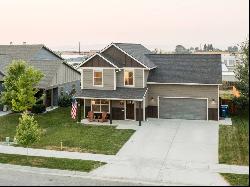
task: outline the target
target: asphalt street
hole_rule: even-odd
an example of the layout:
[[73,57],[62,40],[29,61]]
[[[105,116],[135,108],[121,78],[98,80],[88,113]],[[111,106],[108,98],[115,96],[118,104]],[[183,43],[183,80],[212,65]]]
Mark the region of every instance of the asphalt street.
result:
[[0,186],[32,186],[30,185],[37,186],[90,186],[133,186],[144,185],[141,183],[123,182],[117,181],[113,181],[101,179],[95,179],[86,177],[68,176],[64,176],[49,174],[44,174],[24,171],[11,169],[1,168],[0,171]]

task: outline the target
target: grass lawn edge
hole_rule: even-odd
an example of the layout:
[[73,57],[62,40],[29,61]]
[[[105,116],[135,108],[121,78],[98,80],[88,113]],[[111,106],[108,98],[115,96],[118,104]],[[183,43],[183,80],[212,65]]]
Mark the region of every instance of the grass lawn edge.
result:
[[86,160],[73,159],[63,158],[48,157],[36,156],[19,155],[15,154],[10,154],[0,153],[0,163],[5,164],[9,164],[23,166],[27,166],[41,168],[55,169],[71,171],[89,172],[97,168],[106,164],[106,163],[98,161]]
[[220,174],[230,185],[235,186],[249,186],[249,175],[247,174],[240,174],[224,173],[220,173]]

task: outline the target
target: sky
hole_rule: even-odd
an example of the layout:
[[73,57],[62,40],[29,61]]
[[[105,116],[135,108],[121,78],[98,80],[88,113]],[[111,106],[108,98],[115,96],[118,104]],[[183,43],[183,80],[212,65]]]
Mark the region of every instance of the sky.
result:
[[113,42],[119,42],[140,43],[151,49],[157,48],[169,51],[174,50],[175,46],[179,44],[189,47],[197,47],[202,46],[206,43],[211,43],[217,48],[225,49],[229,46],[238,44],[245,40],[249,35],[249,0],[0,0],[0,44],[9,44],[11,41],[15,44],[21,44],[25,42],[29,44],[42,43],[54,50],[77,50],[80,41],[82,50],[100,49]]

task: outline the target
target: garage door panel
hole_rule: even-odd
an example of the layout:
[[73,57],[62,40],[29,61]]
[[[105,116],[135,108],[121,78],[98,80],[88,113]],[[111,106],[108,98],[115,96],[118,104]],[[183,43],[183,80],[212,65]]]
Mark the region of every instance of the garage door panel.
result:
[[182,98],[161,98],[160,96],[159,105],[159,117],[161,118],[172,119],[176,119],[205,120],[207,119],[207,101],[206,99],[202,99]]

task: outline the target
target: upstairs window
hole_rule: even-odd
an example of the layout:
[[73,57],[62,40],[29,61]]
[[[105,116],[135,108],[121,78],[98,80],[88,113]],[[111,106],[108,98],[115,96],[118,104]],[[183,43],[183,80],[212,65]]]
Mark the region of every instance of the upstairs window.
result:
[[101,70],[93,70],[93,85],[96,86],[102,86],[103,84],[103,71]]
[[127,86],[134,86],[134,71],[132,70],[124,70],[124,85]]

